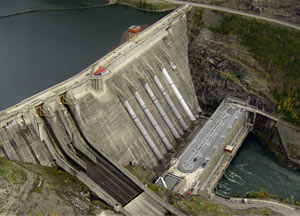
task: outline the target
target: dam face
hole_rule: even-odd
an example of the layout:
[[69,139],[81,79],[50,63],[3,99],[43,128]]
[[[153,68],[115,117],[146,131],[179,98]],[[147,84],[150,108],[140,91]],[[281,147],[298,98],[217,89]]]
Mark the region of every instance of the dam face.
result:
[[[90,187],[98,196],[117,208],[126,206],[133,199],[145,191],[149,194],[145,188],[134,180],[122,167],[132,161],[151,167],[157,166],[167,152],[176,146],[176,141],[185,133],[201,111],[197,100],[188,65],[187,48],[188,41],[187,34],[186,13],[190,8],[184,5],[168,15],[139,34],[135,39],[124,44],[99,60],[74,77],[32,97],[0,113],[0,157],[47,166],[57,165],[74,175]],[[116,189],[106,182],[103,174],[111,177]],[[99,75],[101,68],[106,71]],[[110,193],[117,190],[115,196]],[[96,180],[100,177],[105,180]],[[128,190],[122,191],[125,186]]]
[[[60,104],[66,102],[76,122],[85,137],[122,165],[128,164],[131,160],[152,167],[157,165],[158,160],[163,159],[157,157],[143,134],[136,125],[125,104],[129,104],[138,119],[155,145],[156,150],[163,156],[171,146],[176,146],[175,139],[180,137],[192,122],[168,81],[163,74],[163,69],[167,72],[193,115],[197,116],[199,108],[189,70],[187,54],[187,30],[185,14],[186,10],[181,9],[170,14],[140,34],[136,40],[126,43],[98,61],[76,76],[24,101],[19,104],[0,113],[1,125],[1,155],[13,160],[17,160],[44,165],[51,165],[53,157],[51,152],[43,142],[44,139],[36,107],[40,106],[42,115],[50,119],[49,122],[56,135],[63,133],[66,142],[71,142],[73,138],[67,124],[62,116],[62,109]],[[106,68],[111,72],[98,78],[92,75],[100,66]],[[147,111],[151,113],[155,120],[155,124],[159,126],[159,133],[147,115]],[[156,103],[164,110],[163,116]],[[166,96],[174,103],[172,108]],[[137,96],[143,100],[144,104],[139,103]],[[66,101],[60,101],[60,96],[64,97]],[[156,83],[157,79],[164,90]],[[174,135],[174,129],[178,135]],[[152,95],[148,94],[150,89]],[[178,113],[174,112],[174,107]],[[171,123],[171,127],[166,122]]]

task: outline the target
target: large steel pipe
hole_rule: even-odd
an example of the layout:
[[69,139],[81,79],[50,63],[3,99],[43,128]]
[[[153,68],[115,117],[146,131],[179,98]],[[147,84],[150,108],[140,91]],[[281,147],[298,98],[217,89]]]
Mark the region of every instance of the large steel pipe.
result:
[[156,145],[154,143],[152,139],[145,128],[142,123],[137,116],[131,106],[127,100],[125,100],[124,105],[128,112],[143,136],[154,153],[157,158],[157,159],[162,160],[163,158],[163,157],[160,152]]
[[178,139],[180,138],[180,136],[175,127],[164,110],[160,103],[154,94],[150,87],[148,83],[145,83],[145,88],[149,96],[156,107],[160,114],[171,131],[174,137]]
[[167,103],[175,115],[177,119],[181,125],[184,130],[187,130],[188,128],[183,118],[174,104],[172,100],[169,96],[168,94],[162,85],[156,74],[154,77],[154,80],[160,91],[164,97]]
[[172,89],[179,101],[191,121],[195,121],[196,119],[192,113],[190,109],[183,98],[181,94],[177,88],[173,81],[169,75],[166,69],[164,67],[162,71],[162,72]]
[[153,116],[151,112],[148,108],[147,106],[138,92],[137,90],[135,93],[135,96],[138,102],[142,108],[145,114],[151,123],[157,133],[168,150],[171,150],[172,148],[172,146],[169,141],[160,127],[158,123]]

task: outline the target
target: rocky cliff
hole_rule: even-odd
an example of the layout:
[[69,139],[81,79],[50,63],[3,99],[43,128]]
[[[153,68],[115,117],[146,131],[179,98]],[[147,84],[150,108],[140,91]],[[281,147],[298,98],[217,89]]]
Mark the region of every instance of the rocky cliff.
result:
[[[189,24],[190,36],[191,40],[189,46],[189,59],[192,76],[199,102],[206,112],[213,112],[225,97],[229,95],[247,100],[250,97],[250,103],[271,113],[275,111],[276,107],[276,103],[272,96],[272,93],[269,87],[269,83],[264,74],[265,69],[260,62],[256,60],[253,54],[249,52],[247,48],[243,46],[239,37],[232,35],[228,36],[219,34],[209,29],[216,26],[220,23],[222,16],[209,10],[200,11],[193,9],[189,15],[190,20]],[[202,17],[202,23],[195,23],[200,16]],[[198,29],[196,33],[194,29]]]
[[[224,20],[224,14],[206,10],[193,9],[188,16],[189,22],[189,34],[190,38],[189,49],[189,61],[194,84],[200,105],[208,115],[213,112],[225,97],[229,95],[247,100],[253,105],[266,112],[278,115],[278,102],[274,96],[274,89],[276,86],[274,78],[270,78],[270,74],[266,65],[258,55],[249,48],[249,44],[245,43],[245,35],[241,36],[232,31],[227,34],[220,33],[220,27]],[[259,116],[256,120],[255,131],[261,135],[270,149],[280,157],[282,161],[288,162],[287,156],[276,126],[275,122]],[[286,129],[284,133],[287,137],[296,131],[291,129]],[[288,146],[300,146],[300,142],[293,138],[293,143]],[[251,29],[247,25],[248,33]],[[265,41],[266,44],[271,41]],[[255,25],[254,21],[251,25]]]

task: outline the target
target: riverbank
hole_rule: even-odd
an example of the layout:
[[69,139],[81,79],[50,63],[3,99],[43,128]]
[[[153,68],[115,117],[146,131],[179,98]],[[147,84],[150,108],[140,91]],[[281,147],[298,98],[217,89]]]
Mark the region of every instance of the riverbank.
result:
[[157,0],[109,0],[109,2],[110,4],[117,3],[133,7],[144,11],[153,12],[161,12],[170,11],[176,9],[178,6],[178,4],[175,4],[168,2]]
[[167,189],[151,183],[155,177],[155,173],[150,169],[145,166],[137,165],[133,166],[127,166],[126,168],[149,188],[164,200],[168,202],[176,208],[188,215],[218,215],[222,216],[231,215],[282,215],[268,207],[260,206],[244,206],[244,208],[237,208],[234,206],[227,206],[226,203],[222,203],[217,200],[206,198],[196,195],[182,195],[172,192]]
[[300,144],[299,142],[300,132],[293,128],[284,125],[280,123],[275,124],[272,120],[269,120],[262,117],[258,117],[255,125],[254,132],[263,142],[266,147],[278,158],[278,160],[286,166],[295,170],[300,170]]

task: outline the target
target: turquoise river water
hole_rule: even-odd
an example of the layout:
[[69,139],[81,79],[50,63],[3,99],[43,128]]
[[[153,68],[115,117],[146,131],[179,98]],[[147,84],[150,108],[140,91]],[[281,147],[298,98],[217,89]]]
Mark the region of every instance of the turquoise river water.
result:
[[286,198],[292,195],[294,196],[296,200],[300,200],[300,172],[291,169],[280,163],[277,159],[255,135],[249,133],[242,146],[219,182],[216,188],[216,193],[227,196],[235,196],[239,195],[241,196],[250,191],[259,191],[262,187],[266,193],[277,195],[280,198]]

